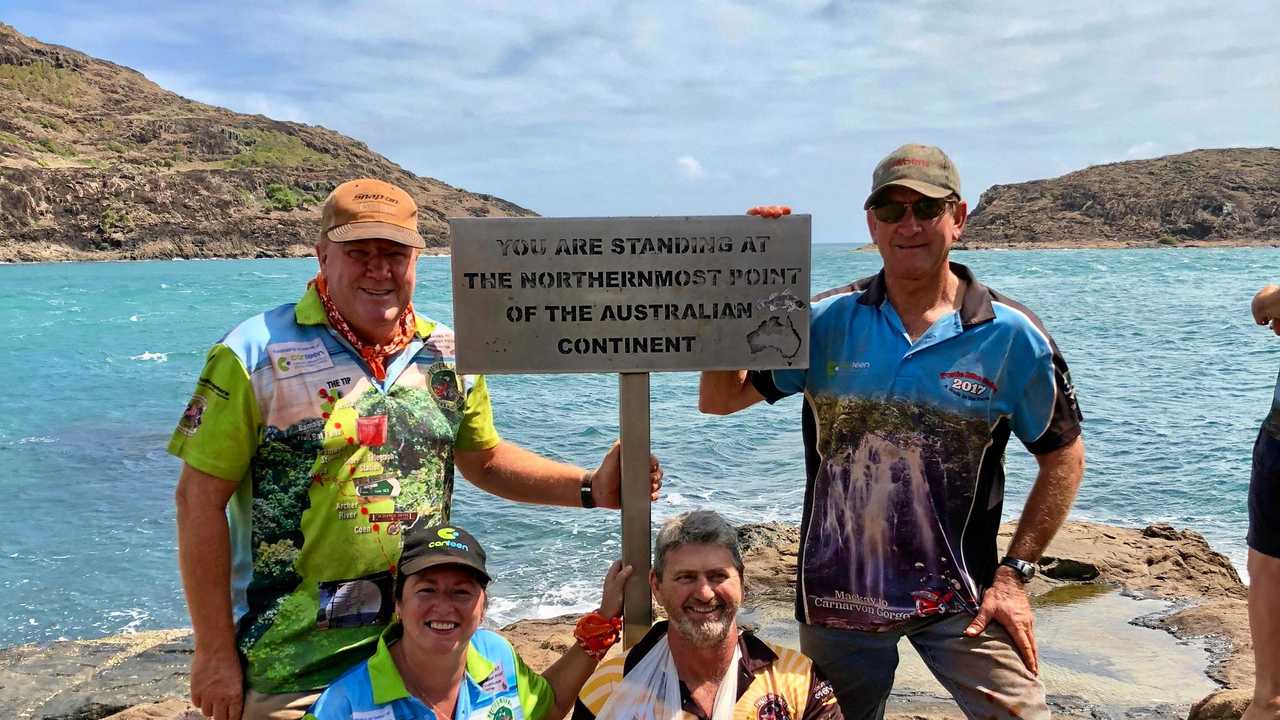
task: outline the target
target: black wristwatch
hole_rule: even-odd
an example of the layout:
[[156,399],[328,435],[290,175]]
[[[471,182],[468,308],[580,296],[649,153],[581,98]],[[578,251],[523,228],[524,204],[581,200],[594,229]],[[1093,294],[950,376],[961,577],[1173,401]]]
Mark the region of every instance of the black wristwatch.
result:
[[1033,563],[1009,556],[1005,556],[1000,562],[999,565],[1012,568],[1023,583],[1029,582],[1035,575],[1037,571],[1037,566]]
[[595,508],[596,506],[592,493],[592,482],[594,473],[588,471],[583,477],[580,487],[580,499],[582,508]]

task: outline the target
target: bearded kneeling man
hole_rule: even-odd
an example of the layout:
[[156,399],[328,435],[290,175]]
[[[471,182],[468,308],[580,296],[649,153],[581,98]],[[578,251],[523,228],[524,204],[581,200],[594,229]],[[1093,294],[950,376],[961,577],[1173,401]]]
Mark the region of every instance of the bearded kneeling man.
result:
[[657,623],[631,651],[602,663],[584,685],[574,709],[573,720],[630,720],[637,717],[659,720],[844,720],[831,686],[807,657],[796,651],[768,644],[737,627],[736,616],[743,599],[743,563],[735,529],[713,511],[694,511],[668,520],[656,537],[649,581],[654,596],[670,620]]

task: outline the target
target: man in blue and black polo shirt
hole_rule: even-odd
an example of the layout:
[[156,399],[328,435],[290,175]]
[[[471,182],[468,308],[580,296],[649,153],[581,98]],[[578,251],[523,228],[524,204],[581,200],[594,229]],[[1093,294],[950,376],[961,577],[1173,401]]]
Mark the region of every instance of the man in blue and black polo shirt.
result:
[[[797,608],[802,648],[834,683],[846,718],[881,718],[893,683],[899,637],[907,636],[968,717],[1049,718],[1038,670],[1032,615],[1023,585],[1034,573],[1037,560],[1067,515],[1083,473],[1084,455],[1079,412],[1065,361],[1040,321],[1026,308],[980,283],[968,268],[948,261],[949,250],[963,231],[968,212],[955,166],[939,148],[906,144],[878,164],[865,208],[870,234],[884,261],[880,274],[819,295],[812,307],[808,370],[705,372],[700,385],[700,409],[721,415],[803,391],[807,482],[798,569]],[[1040,468],[1006,557],[998,559],[996,544],[1004,493],[1002,458],[1011,433],[1035,455]],[[751,212],[772,217],[789,211],[770,205]]]

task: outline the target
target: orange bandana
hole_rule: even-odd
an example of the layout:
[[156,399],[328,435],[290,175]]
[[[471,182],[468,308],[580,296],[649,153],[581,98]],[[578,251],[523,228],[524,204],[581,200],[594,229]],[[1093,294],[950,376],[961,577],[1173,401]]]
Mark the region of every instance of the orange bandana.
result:
[[360,339],[339,312],[328,293],[326,281],[322,274],[318,274],[310,284],[315,286],[331,326],[358,351],[378,381],[385,381],[386,373],[385,364],[387,360],[407,347],[414,337],[416,329],[414,311],[410,302],[398,320],[395,333],[388,342],[380,344],[369,344]]

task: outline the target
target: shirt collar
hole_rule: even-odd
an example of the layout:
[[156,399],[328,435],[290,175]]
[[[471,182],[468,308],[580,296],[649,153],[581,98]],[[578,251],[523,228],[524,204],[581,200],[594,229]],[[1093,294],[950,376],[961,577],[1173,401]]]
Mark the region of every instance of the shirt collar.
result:
[[[995,318],[989,289],[977,281],[969,267],[951,261],[950,268],[966,285],[964,296],[961,303],[960,318],[963,325],[967,327],[989,321]],[[850,290],[863,290],[863,294],[858,299],[858,303],[869,306],[880,306],[887,298],[887,292],[884,269],[874,276],[857,282],[849,286]]]
[[[295,306],[295,321],[300,325],[327,325],[328,319],[318,292],[313,285],[309,284],[302,297]],[[429,337],[436,327],[436,323],[423,317],[420,313],[414,313],[416,335],[423,340]]]
[[[397,621],[388,626],[379,637],[377,648],[367,663],[367,667],[374,704],[384,704],[411,696],[389,650],[390,646],[403,638],[403,625]],[[492,674],[497,666],[483,655],[469,642],[466,657],[466,674],[474,688],[479,690],[480,684]]]
[[[738,640],[741,657],[739,664],[739,672],[737,700],[743,696],[760,670],[778,660],[776,653],[765,643],[750,633],[739,629]],[[669,621],[658,621],[627,654],[624,660],[624,675],[643,659],[669,629]],[[701,715],[685,683],[681,680],[680,687],[683,709],[696,717]]]

